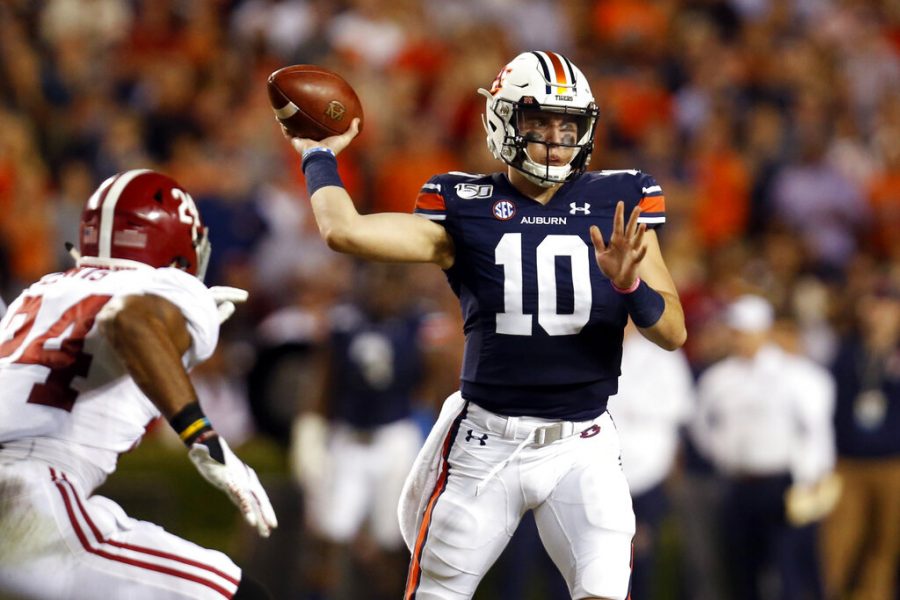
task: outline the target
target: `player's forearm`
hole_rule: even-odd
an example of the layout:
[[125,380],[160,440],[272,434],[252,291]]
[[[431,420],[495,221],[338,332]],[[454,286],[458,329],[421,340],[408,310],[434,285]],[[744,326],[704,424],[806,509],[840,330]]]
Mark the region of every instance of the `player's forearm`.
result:
[[[631,298],[641,298],[640,306],[629,306],[629,313],[643,335],[660,347],[667,350],[675,350],[685,343],[687,336],[683,311],[674,281],[669,273],[662,256],[656,232],[648,229],[645,235],[647,254],[639,266],[638,275],[648,286],[653,293],[637,294]],[[649,302],[650,295],[657,295],[655,302]],[[642,289],[638,292],[647,291]]]
[[354,250],[358,244],[354,244],[353,233],[360,228],[353,225],[361,217],[355,207],[351,198],[344,188],[333,186],[328,186],[319,189],[312,194],[311,201],[312,208],[321,237],[331,249],[339,252],[355,254]]
[[168,333],[166,323],[152,313],[126,306],[105,324],[104,330],[127,371],[141,390],[168,419],[187,405],[197,400],[196,393],[180,358],[181,354]]
[[658,321],[649,327],[639,328],[640,332],[648,339],[662,348],[670,351],[682,347],[686,341],[687,337],[683,310],[678,297],[668,292],[659,292],[665,302],[665,308]]

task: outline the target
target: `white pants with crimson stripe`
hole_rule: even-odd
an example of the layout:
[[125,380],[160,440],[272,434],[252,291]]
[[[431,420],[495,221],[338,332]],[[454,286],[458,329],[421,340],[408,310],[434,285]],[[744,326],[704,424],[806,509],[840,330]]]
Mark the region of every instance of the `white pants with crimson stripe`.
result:
[[130,518],[115,502],[100,496],[84,497],[77,483],[64,473],[42,462],[22,460],[5,462],[0,460],[0,596],[5,592],[28,598],[51,599],[93,599],[102,598],[135,600],[180,599],[224,600],[233,597],[241,577],[241,570],[223,553],[201,547],[171,534],[154,524]]
[[[629,490],[619,461],[619,439],[612,420],[606,412],[592,422],[574,424],[566,438],[542,443],[526,441],[535,429],[555,422],[525,417],[511,421],[468,402],[446,433],[443,444],[427,444],[444,452],[439,470],[419,518],[406,590],[405,600],[450,600],[471,598],[485,573],[504,549],[526,510],[533,510],[543,544],[566,580],[573,598],[599,597],[623,600],[628,596],[631,567],[631,543],[636,528]],[[508,460],[492,477],[492,468]]]

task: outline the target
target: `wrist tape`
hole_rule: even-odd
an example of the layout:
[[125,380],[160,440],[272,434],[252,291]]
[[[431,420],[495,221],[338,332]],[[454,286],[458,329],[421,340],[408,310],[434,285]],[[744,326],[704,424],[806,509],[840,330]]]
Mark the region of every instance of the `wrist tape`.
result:
[[628,313],[637,327],[644,328],[654,325],[661,317],[665,309],[665,301],[661,294],[652,288],[639,278],[629,291],[623,293],[613,285],[614,289],[622,294]]
[[210,456],[216,460],[224,464],[224,453],[219,442],[218,435],[212,427],[209,420],[203,412],[198,402],[192,402],[168,420],[170,424],[184,444],[189,448],[197,443],[206,445],[210,450]]
[[314,147],[303,151],[301,167],[306,179],[308,195],[310,199],[314,193],[323,187],[330,186],[344,187],[337,170],[337,163],[335,155],[331,149],[324,147]]

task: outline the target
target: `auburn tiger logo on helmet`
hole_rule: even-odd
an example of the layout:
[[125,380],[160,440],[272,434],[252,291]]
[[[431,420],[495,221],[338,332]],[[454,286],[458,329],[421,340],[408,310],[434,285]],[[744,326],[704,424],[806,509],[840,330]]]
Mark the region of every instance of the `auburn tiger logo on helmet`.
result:
[[191,196],[172,178],[152,170],[142,169],[120,173],[109,178],[101,184],[88,200],[83,211],[80,224],[78,265],[133,267],[138,263],[156,268],[174,266],[202,279],[205,272],[211,247],[208,239],[208,230],[202,223],[199,212]]
[[[564,56],[553,52],[534,51],[520,54],[501,70],[489,90],[479,89],[479,93],[486,97],[486,109],[483,120],[487,136],[487,145],[493,156],[516,169],[532,182],[547,187],[567,181],[583,172],[589,164],[599,112],[588,83],[582,72]],[[527,117],[536,111],[564,117],[577,125],[576,142],[561,144],[577,150],[568,164],[556,166],[535,161],[527,154],[528,143],[544,143],[522,133],[521,125]]]

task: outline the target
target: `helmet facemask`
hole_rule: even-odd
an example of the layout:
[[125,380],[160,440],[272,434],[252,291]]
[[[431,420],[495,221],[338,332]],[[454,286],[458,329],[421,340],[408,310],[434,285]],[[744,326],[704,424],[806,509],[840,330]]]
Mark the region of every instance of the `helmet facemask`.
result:
[[196,276],[199,280],[204,281],[211,251],[211,244],[209,241],[208,228],[204,226],[198,234],[194,244],[197,258]]
[[[489,149],[495,157],[519,171],[530,181],[545,188],[563,183],[582,173],[589,164],[599,110],[595,103],[586,80],[579,70],[561,55],[547,52],[528,52],[520,55],[501,71],[490,91],[483,89],[477,90],[487,98],[486,114],[483,118]],[[548,139],[538,123],[552,120],[562,123],[558,139]],[[550,151],[555,148],[558,155],[563,148],[573,148],[572,158],[565,164],[550,165]],[[542,156],[531,156],[528,144],[542,144],[547,147]]]

